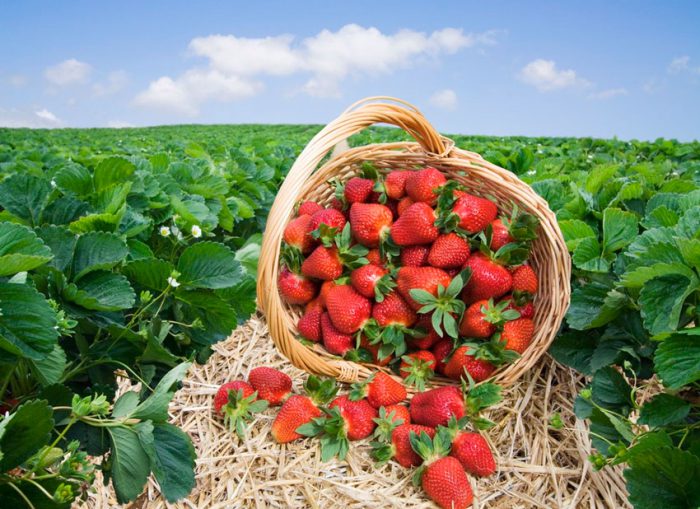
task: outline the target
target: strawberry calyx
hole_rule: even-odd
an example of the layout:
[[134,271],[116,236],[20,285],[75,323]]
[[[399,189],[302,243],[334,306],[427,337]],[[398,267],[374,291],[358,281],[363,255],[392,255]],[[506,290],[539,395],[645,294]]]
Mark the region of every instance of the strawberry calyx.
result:
[[320,378],[314,375],[309,375],[307,379],[304,383],[304,390],[311,399],[314,404],[319,405],[325,404],[332,400],[336,395],[339,389],[335,379],[329,378]]
[[512,242],[504,245],[494,252],[489,248],[490,240],[482,230],[477,236],[480,241],[479,251],[492,261],[500,265],[506,266],[513,266],[520,265],[528,259],[530,250],[527,242]]
[[334,177],[327,182],[333,187],[334,191],[334,197],[341,203],[343,211],[349,207],[345,196],[345,182],[338,177]]
[[245,439],[246,424],[253,419],[254,414],[264,411],[268,406],[267,400],[257,400],[258,392],[254,392],[245,398],[242,388],[236,391],[230,390],[228,393],[228,400],[226,404],[222,406],[220,411],[224,416],[224,424],[231,432],[235,432],[241,439]]
[[371,352],[365,348],[361,347],[357,347],[348,351],[345,355],[344,359],[354,362],[363,363],[372,363],[374,359]]
[[460,195],[454,191],[463,191],[464,187],[458,182],[454,180],[450,180],[437,191],[438,195],[435,226],[442,230],[445,233],[454,232],[466,237],[470,234],[458,226],[461,221],[460,216],[453,211],[454,206]]
[[410,437],[411,448],[423,459],[423,463],[415,471],[412,479],[414,486],[420,486],[422,477],[425,470],[430,464],[444,457],[448,456],[451,448],[451,440],[444,427],[439,427],[433,439],[423,430],[419,435],[411,430]]
[[413,336],[418,333],[415,329],[409,328],[401,324],[393,324],[382,327],[377,323],[376,319],[372,318],[365,325],[362,331],[366,336],[370,344],[375,345],[380,345],[378,353],[378,357],[381,361],[392,355],[399,357],[407,351],[406,335]]
[[358,401],[366,397],[369,391],[368,385],[370,384],[376,375],[377,374],[372,374],[364,380],[360,382],[357,382],[351,385],[351,389],[348,396],[351,401]]
[[281,248],[281,253],[280,257],[283,265],[284,265],[292,272],[300,275],[303,258],[301,250],[297,247],[283,242]]
[[374,289],[375,301],[379,303],[383,301],[385,296],[392,292],[397,285],[395,279],[395,271],[391,271],[380,278],[376,281]]
[[385,230],[386,234],[380,241],[379,246],[380,256],[385,262],[386,267],[392,271],[396,271],[397,264],[396,262],[400,257],[401,248],[391,239],[390,229]]
[[323,412],[327,415],[312,419],[309,423],[301,425],[295,432],[307,437],[320,436],[321,454],[321,459],[324,463],[334,457],[344,460],[349,450],[349,441],[347,435],[347,426],[339,408],[335,407],[330,409],[323,408]]
[[537,229],[539,225],[539,219],[534,215],[522,212],[521,213],[516,204],[513,204],[512,212],[509,218],[501,217],[501,220],[503,224],[507,229],[512,238],[519,242],[529,242],[537,238]]
[[481,306],[481,312],[485,321],[497,326],[502,326],[503,323],[507,321],[516,319],[520,317],[520,313],[514,309],[508,309],[510,304],[510,300],[501,301],[497,303],[494,303],[493,299],[489,299],[487,307],[486,305]]
[[473,356],[475,359],[487,361],[498,367],[505,364],[509,364],[514,362],[521,357],[517,352],[505,348],[506,342],[500,340],[500,333],[496,333],[490,341],[476,342],[468,342],[464,345],[469,347],[467,354]]
[[400,367],[401,375],[405,377],[405,383],[416,387],[416,389],[422,392],[425,388],[426,381],[434,377],[434,370],[430,362],[422,358],[412,357],[407,355],[402,357],[401,360],[407,365]]
[[476,428],[481,430],[488,429],[494,426],[494,422],[484,417],[480,416],[481,411],[498,403],[502,400],[501,387],[491,382],[483,382],[477,385],[469,374],[466,374],[468,381],[462,380],[462,391],[464,395],[465,417],[463,418],[470,422]]
[[436,297],[424,289],[415,288],[410,290],[411,298],[423,306],[417,312],[424,314],[432,313],[431,324],[438,335],[442,338],[445,333],[452,338],[459,338],[458,326],[466,307],[464,301],[459,297],[462,290],[471,277],[471,268],[466,268],[454,277],[446,288],[439,284]]
[[394,410],[388,413],[385,407],[380,407],[378,417],[373,419],[377,426],[373,435],[378,441],[386,443],[391,441],[391,437],[393,430],[404,423],[404,420],[400,418],[396,418],[396,411]]

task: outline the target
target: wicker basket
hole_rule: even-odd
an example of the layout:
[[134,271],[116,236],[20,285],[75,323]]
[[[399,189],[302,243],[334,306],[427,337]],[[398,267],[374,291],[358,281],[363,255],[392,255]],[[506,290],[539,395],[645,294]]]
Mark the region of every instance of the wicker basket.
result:
[[[521,209],[540,218],[539,238],[533,243],[530,261],[538,275],[540,284],[535,300],[536,312],[534,318],[536,333],[529,347],[515,363],[505,366],[495,373],[491,380],[502,385],[512,384],[542,356],[556,335],[568,306],[570,294],[570,259],[554,214],[543,199],[513,174],[484,160],[480,155],[457,148],[452,140],[439,135],[418,110],[408,103],[390,97],[373,97],[356,103],[318,133],[302,151],[282,185],[270,210],[259,260],[257,295],[259,305],[266,316],[271,337],[279,350],[297,367],[311,373],[333,377],[344,382],[359,381],[381,367],[350,362],[329,354],[319,344],[310,349],[296,339],[296,324],[301,310],[286,304],[280,297],[277,284],[281,243],[285,226],[293,216],[295,204],[303,200],[314,200],[327,206],[333,196],[333,190],[326,182],[334,176],[345,180],[357,173],[362,162],[371,161],[381,171],[432,166],[440,170],[449,178],[457,180],[476,195],[488,195],[497,202],[500,210],[510,212],[514,202]],[[336,155],[319,167],[320,163],[336,144],[367,127],[381,123],[397,126],[409,133],[417,141],[368,145],[348,150]],[[434,384],[455,383],[446,379],[435,379]]]

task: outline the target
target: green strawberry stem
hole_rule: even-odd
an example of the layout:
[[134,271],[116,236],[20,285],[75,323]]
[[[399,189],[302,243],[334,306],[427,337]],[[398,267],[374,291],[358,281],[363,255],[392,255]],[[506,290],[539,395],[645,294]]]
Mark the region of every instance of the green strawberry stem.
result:
[[424,391],[426,386],[425,382],[433,378],[434,372],[429,362],[423,359],[405,356],[401,359],[409,365],[400,369],[404,373],[408,373],[405,379],[405,383],[416,387],[420,392]]
[[349,441],[347,437],[347,430],[345,421],[342,416],[338,407],[330,409],[323,409],[327,415],[313,419],[312,421],[297,428],[296,432],[302,435],[310,437],[315,436],[320,436],[321,454],[321,461],[326,462],[335,457],[341,460],[344,460],[349,450]]
[[387,443],[391,441],[391,436],[394,429],[404,423],[403,419],[395,419],[396,415],[396,411],[392,410],[388,415],[385,407],[380,407],[379,412],[379,417],[373,419],[377,426],[374,432],[374,437],[378,439],[380,442]]
[[424,289],[413,288],[410,292],[412,298],[423,306],[419,309],[419,313],[427,314],[432,313],[431,323],[437,334],[442,338],[446,332],[449,337],[457,339],[459,335],[458,326],[466,307],[464,302],[459,296],[464,286],[471,277],[471,270],[466,268],[452,279],[447,288],[439,285],[436,297]]
[[246,423],[253,419],[253,414],[264,411],[268,406],[268,402],[264,400],[256,400],[257,396],[257,391],[245,398],[242,389],[237,391],[229,391],[228,396],[228,402],[221,408],[224,415],[224,423],[231,432],[235,431],[241,439],[245,439]]

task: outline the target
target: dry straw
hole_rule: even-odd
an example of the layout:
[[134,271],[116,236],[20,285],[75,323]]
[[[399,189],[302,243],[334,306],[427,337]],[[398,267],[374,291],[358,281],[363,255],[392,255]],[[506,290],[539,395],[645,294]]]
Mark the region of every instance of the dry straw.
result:
[[[536,332],[529,348],[519,360],[496,373],[494,380],[503,385],[510,385],[531,368],[546,351],[557,332],[568,306],[570,291],[570,259],[555,217],[545,201],[512,173],[486,161],[478,154],[457,148],[452,140],[440,136],[416,108],[402,101],[391,98],[370,98],[355,104],[317,134],[307,145],[294,164],[279,191],[269,214],[260,257],[258,273],[258,304],[266,315],[272,338],[280,351],[296,366],[308,372],[333,377],[343,381],[356,381],[371,374],[378,367],[346,361],[331,355],[318,345],[313,349],[302,344],[296,338],[296,325],[300,310],[285,304],[280,297],[277,285],[281,242],[285,226],[293,216],[295,205],[303,200],[314,200],[326,205],[333,198],[333,191],[327,181],[334,177],[346,179],[357,173],[362,163],[369,160],[382,172],[394,169],[412,170],[430,165],[438,169],[451,179],[458,180],[471,192],[492,198],[503,212],[510,213],[514,205],[540,219],[539,237],[533,244],[531,262],[540,279],[540,288],[535,301],[536,312],[534,317]],[[339,143],[365,128],[380,123],[401,127],[417,141],[377,144],[355,148],[336,155],[319,167],[325,156]]]

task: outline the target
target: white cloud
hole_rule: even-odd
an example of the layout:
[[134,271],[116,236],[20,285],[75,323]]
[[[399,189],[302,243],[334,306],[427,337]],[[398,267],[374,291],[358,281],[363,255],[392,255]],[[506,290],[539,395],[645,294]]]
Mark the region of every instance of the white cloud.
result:
[[264,76],[277,76],[297,74],[310,75],[302,87],[303,91],[314,96],[340,96],[342,80],[391,73],[400,69],[407,69],[444,54],[452,54],[465,48],[495,44],[498,32],[491,31],[480,34],[465,34],[462,29],[446,28],[428,34],[411,30],[401,30],[393,34],[385,34],[373,27],[366,28],[350,23],[337,31],[324,30],[313,36],[296,43],[294,37],[289,35],[261,38],[245,38],[232,35],[214,35],[192,39],[188,48],[190,54],[207,59],[206,66],[192,68],[176,78],[165,76],[150,83],[149,87],[135,98],[135,105],[153,107],[195,116],[203,103],[213,100],[229,101],[257,94],[265,87],[260,79]]
[[45,69],[44,74],[45,78],[52,84],[58,86],[63,86],[75,84],[85,83],[88,79],[92,69],[90,65],[72,58]]
[[37,128],[48,128],[59,127],[63,124],[55,114],[44,108],[36,110],[23,110],[15,108],[7,109],[0,108],[0,126],[16,128],[22,127]]
[[613,89],[608,89],[597,92],[591,93],[588,97],[595,100],[605,100],[610,99],[615,97],[628,95],[627,89],[623,88],[611,88]]
[[129,128],[136,127],[136,126],[128,122],[119,120],[114,120],[107,122],[106,128],[107,127],[112,128]]
[[34,112],[36,113],[34,114],[41,119],[49,122],[58,124],[60,121],[54,114],[45,108]]
[[0,82],[5,83],[11,86],[16,88],[20,88],[24,86],[28,81],[27,77],[23,75],[19,74],[13,74],[11,75],[7,75],[0,79]]
[[667,68],[668,73],[673,74],[678,74],[684,72],[689,72],[695,74],[700,74],[700,66],[695,67],[690,65],[690,57],[686,55],[685,56],[675,57],[670,63]]
[[571,69],[564,70],[558,69],[555,62],[551,60],[537,59],[527,64],[520,72],[519,75],[520,80],[528,84],[533,86],[542,92],[552,91],[560,89],[589,86],[591,82],[579,77],[575,71]]
[[109,73],[105,81],[96,83],[92,86],[93,95],[98,97],[115,94],[124,88],[129,82],[129,77],[126,71],[118,70]]
[[429,98],[429,102],[434,106],[441,109],[449,110],[453,110],[457,105],[457,96],[453,89],[447,89],[437,91]]

